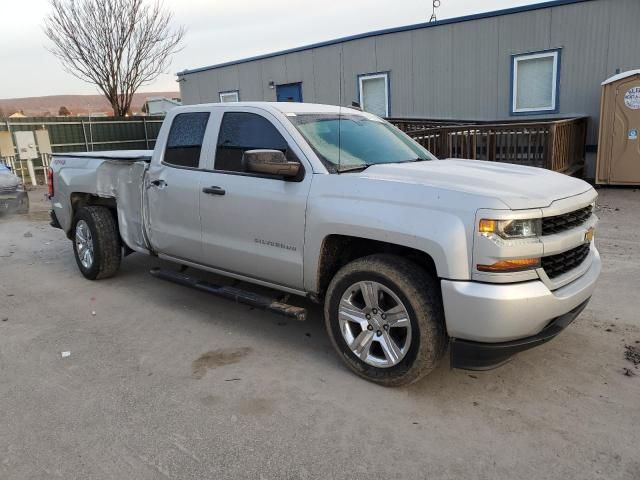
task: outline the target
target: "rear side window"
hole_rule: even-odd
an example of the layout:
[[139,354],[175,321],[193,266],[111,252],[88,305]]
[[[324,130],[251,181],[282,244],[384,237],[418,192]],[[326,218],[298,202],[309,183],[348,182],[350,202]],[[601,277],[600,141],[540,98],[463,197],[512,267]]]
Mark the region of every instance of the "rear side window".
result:
[[200,155],[204,136],[209,115],[209,112],[195,112],[193,113],[185,113],[176,115],[171,126],[164,156],[164,162],[173,165],[183,167],[198,168]]
[[245,170],[242,164],[242,158],[245,151],[256,149],[268,149],[279,150],[287,154],[288,146],[286,141],[271,122],[265,118],[257,114],[242,112],[228,112],[224,114],[218,137],[214,169],[225,171],[244,172]]

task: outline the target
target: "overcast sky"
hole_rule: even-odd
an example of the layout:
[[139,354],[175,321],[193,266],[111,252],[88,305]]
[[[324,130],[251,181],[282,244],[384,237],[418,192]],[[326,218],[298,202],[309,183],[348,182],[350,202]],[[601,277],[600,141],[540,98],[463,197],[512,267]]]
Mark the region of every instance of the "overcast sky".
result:
[[[168,73],[159,77],[153,84],[143,87],[141,91],[178,91],[174,73],[189,68],[194,68],[378,29],[417,23],[428,20],[431,14],[432,0],[325,0],[321,2],[302,0],[164,0],[165,6],[174,12],[174,23],[186,26],[187,32],[183,50],[174,56]],[[47,41],[41,27],[49,8],[49,0],[3,0],[0,38],[0,98],[5,98],[67,94],[88,94],[97,93],[96,89],[66,73],[55,58],[45,48]],[[441,0],[441,6],[437,11],[438,19],[448,18],[539,2],[535,0]]]

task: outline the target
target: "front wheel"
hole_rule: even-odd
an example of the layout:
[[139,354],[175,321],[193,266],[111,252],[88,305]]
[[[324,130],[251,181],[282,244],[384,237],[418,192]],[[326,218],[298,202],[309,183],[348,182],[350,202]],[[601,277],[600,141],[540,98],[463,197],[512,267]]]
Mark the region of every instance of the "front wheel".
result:
[[119,267],[121,260],[121,243],[116,223],[112,214],[108,208],[99,206],[88,206],[80,209],[75,218],[73,236],[74,251],[77,264],[82,274],[88,279],[92,280],[110,277],[115,274]]
[[418,265],[402,257],[381,254],[362,258],[349,263],[338,272],[330,283],[325,300],[325,323],[332,344],[348,367],[360,376],[370,381],[387,386],[400,386],[415,382],[433,370],[445,352],[447,342],[441,296],[436,280]]

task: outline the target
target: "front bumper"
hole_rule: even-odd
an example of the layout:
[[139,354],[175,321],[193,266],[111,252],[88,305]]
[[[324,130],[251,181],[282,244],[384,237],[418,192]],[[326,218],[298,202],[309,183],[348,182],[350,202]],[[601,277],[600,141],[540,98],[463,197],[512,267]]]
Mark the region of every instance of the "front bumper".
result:
[[601,268],[601,261],[597,250],[593,247],[591,263],[584,274],[565,286],[552,291],[540,280],[508,284],[494,284],[469,281],[456,281],[442,280],[441,284],[447,330],[449,337],[482,342],[495,343],[519,339],[537,334],[554,319],[572,310],[592,296]]
[[486,370],[498,367],[506,362],[514,355],[519,352],[530,349],[547,342],[554,338],[566,328],[585,308],[589,300],[588,299],[569,312],[556,318],[538,334],[525,338],[507,342],[493,343],[485,343],[456,339],[451,339],[450,350],[450,367],[471,370]]
[[578,315],[592,294],[601,269],[601,261],[597,250],[592,246],[591,263],[583,274],[572,282],[552,291],[540,280],[508,284],[494,284],[466,281],[456,281],[442,280],[441,284],[447,331],[452,341],[452,349],[457,349],[455,343],[465,341],[464,345],[475,345],[466,349],[471,352],[480,350],[477,345],[486,344],[489,350],[492,344],[499,350],[514,351],[507,358],[515,352],[512,347],[523,343],[529,345],[519,350],[533,347],[539,343],[538,335],[543,335],[548,341],[548,329],[562,318],[562,325],[573,312],[577,312],[571,319]]

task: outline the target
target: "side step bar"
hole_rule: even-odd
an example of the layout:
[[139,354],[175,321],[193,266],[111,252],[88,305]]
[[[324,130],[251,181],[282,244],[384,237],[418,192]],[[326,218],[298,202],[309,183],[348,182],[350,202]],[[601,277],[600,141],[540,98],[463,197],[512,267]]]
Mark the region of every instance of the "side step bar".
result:
[[307,312],[306,309],[279,302],[274,299],[270,298],[244,290],[229,286],[218,285],[204,281],[183,273],[157,268],[150,270],[150,274],[155,277],[199,290],[257,308],[273,312],[298,321],[305,321]]

